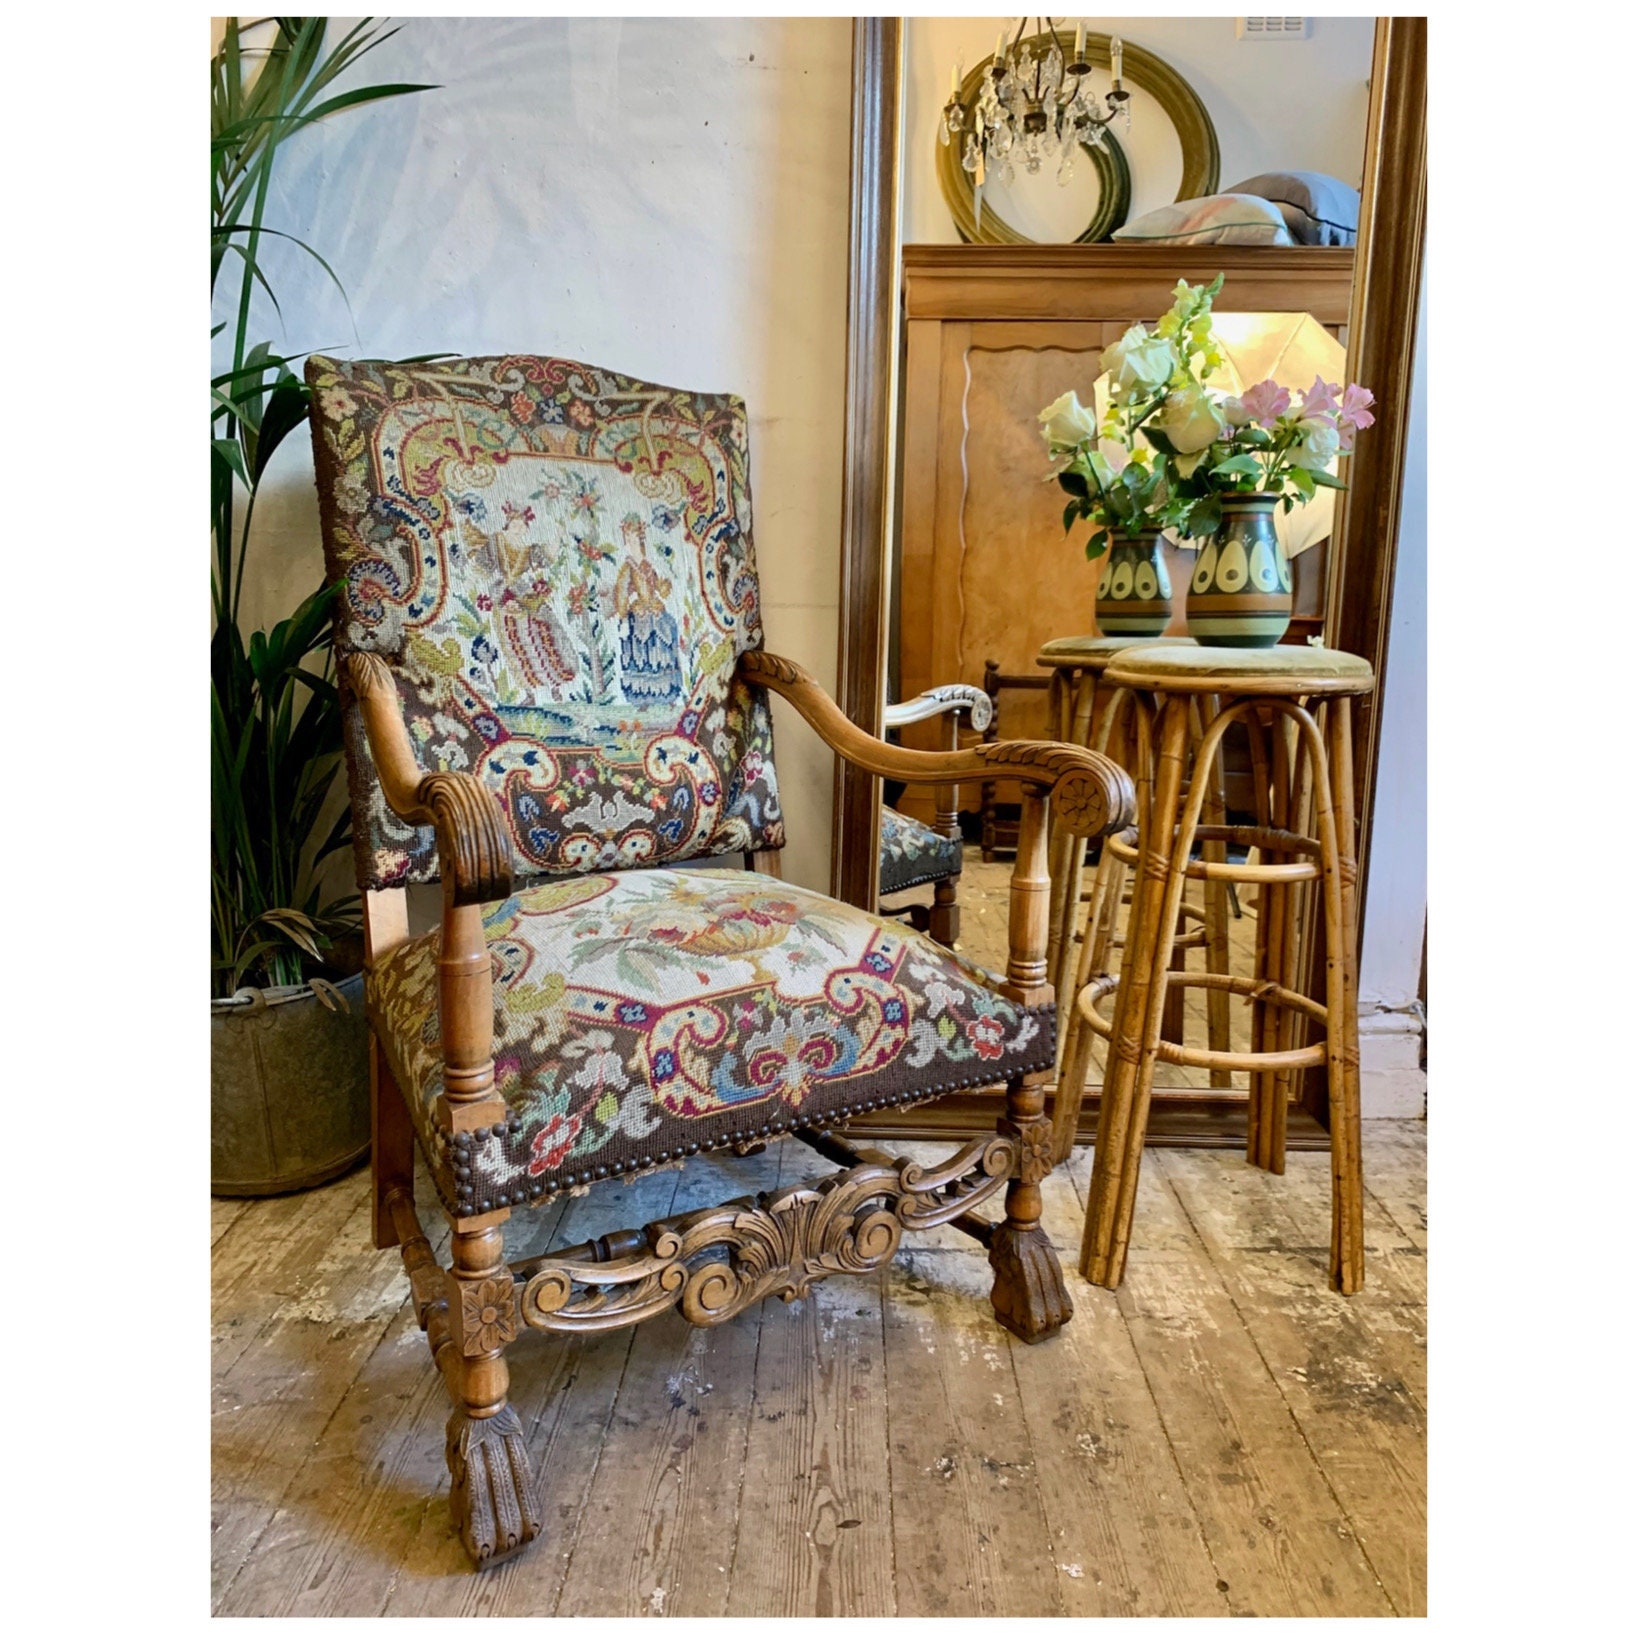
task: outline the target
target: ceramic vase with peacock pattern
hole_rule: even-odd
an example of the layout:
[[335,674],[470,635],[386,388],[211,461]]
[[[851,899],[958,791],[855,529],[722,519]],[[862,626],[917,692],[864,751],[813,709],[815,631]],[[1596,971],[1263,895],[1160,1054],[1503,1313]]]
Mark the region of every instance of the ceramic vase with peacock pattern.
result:
[[1107,552],[1096,595],[1096,627],[1104,637],[1151,638],[1162,634],[1171,617],[1171,588],[1158,531],[1142,531],[1135,540],[1120,536]]
[[1276,532],[1274,511],[1279,498],[1271,493],[1223,497],[1219,530],[1202,541],[1192,575],[1186,606],[1188,632],[1201,645],[1253,648],[1275,646],[1289,627],[1292,607],[1292,579],[1289,561]]

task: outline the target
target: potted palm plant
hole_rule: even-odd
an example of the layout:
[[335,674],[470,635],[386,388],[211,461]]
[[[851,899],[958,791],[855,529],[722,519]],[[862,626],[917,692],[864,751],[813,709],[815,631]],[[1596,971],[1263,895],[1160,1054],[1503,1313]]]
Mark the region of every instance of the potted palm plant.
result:
[[273,295],[259,254],[267,237],[291,241],[335,276],[313,247],[264,223],[272,171],[282,145],[307,126],[361,104],[428,88],[396,83],[332,90],[343,71],[393,34],[365,18],[326,51],[324,18],[278,18],[267,43],[256,47],[231,17],[212,61],[212,296],[222,271],[230,267],[238,285],[232,311],[213,327],[213,340],[230,332],[212,387],[211,896],[212,972],[212,1192],[258,1195],[311,1186],[350,1168],[368,1149],[367,1050],[356,914],[350,897],[323,902],[320,866],[351,839],[348,811],[333,799],[342,749],[340,708],[328,658],[332,587],[320,586],[272,630],[244,632],[239,615],[256,496],[275,450],[307,416],[308,389],[290,366],[299,358],[249,334],[256,289]]

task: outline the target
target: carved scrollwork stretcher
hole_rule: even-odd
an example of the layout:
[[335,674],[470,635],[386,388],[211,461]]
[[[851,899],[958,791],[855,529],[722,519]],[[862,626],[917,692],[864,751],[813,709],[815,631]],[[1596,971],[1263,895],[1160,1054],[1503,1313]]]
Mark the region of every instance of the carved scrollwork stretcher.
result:
[[974,1139],[941,1165],[928,1170],[909,1158],[891,1162],[869,1159],[825,1179],[719,1205],[647,1225],[645,1246],[624,1255],[549,1256],[513,1266],[514,1278],[524,1277],[520,1316],[530,1327],[557,1332],[598,1332],[633,1324],[674,1306],[695,1326],[717,1325],[772,1294],[788,1300],[806,1295],[815,1283],[833,1275],[869,1273],[892,1259],[905,1230],[923,1230],[954,1220],[1001,1189],[1016,1166],[1018,1142],[1009,1136]]

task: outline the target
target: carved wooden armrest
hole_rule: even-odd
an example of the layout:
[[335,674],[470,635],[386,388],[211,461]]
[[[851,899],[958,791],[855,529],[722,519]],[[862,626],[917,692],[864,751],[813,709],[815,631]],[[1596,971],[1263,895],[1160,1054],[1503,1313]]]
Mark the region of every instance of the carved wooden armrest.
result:
[[454,905],[480,904],[508,897],[512,890],[512,858],[510,842],[496,795],[472,774],[460,772],[424,773],[418,765],[389,668],[378,655],[356,651],[343,657],[345,677],[358,701],[372,755],[388,806],[404,821],[434,827],[440,866]]
[[972,729],[982,732],[988,727],[993,715],[993,706],[989,697],[981,688],[964,684],[947,684],[930,689],[907,701],[886,705],[884,712],[884,728],[898,728],[950,712],[968,711]]
[[740,656],[741,676],[786,698],[831,749],[856,766],[878,776],[910,783],[948,784],[1013,777],[1029,787],[1048,789],[1059,820],[1073,834],[1095,837],[1125,828],[1136,820],[1135,792],[1128,774],[1108,757],[1081,747],[1051,741],[1001,741],[954,751],[924,752],[891,745],[858,729],[811,676],[795,663],[758,649]]

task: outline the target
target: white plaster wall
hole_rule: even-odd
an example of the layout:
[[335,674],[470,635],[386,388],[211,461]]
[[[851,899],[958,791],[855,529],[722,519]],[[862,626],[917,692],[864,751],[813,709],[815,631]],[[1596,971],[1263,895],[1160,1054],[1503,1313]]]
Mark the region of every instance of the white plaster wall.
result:
[[[1204,102],[1216,129],[1221,155],[1221,187],[1271,169],[1314,169],[1360,185],[1374,18],[1312,17],[1308,39],[1252,42],[1236,39],[1234,17],[1085,17],[1088,30],[1115,35],[1160,57],[1187,81]],[[957,238],[934,168],[940,112],[949,95],[952,64],[961,52],[967,73],[994,50],[1003,17],[915,18],[906,24],[906,181],[902,208],[906,243],[955,243]],[[992,182],[985,187],[985,210],[994,207],[1009,224],[1040,242],[1069,242],[1086,225],[1096,205],[1097,185],[1090,163],[1081,163],[1072,184],[1059,188],[1050,169],[1020,181],[1010,194]],[[1181,175],[1181,150],[1166,114],[1147,92],[1133,88],[1131,133],[1116,132],[1133,170],[1133,217],[1175,198]],[[1093,69],[1094,88],[1100,95],[1109,88],[1104,70]],[[1075,18],[1059,24],[1073,31]]]
[[1362,1107],[1367,1116],[1420,1115],[1425,1110],[1426,1077],[1419,1065],[1423,1029],[1417,996],[1427,904],[1427,485],[1426,280],[1419,303],[1395,582],[1381,700],[1381,728],[1369,884],[1361,951],[1360,1000]]
[[[768,643],[834,686],[839,572],[852,32],[848,18],[750,19],[403,19],[401,30],[341,83],[437,82],[437,90],[349,112],[300,134],[281,157],[267,223],[306,238],[332,263],[351,300],[351,312],[318,266],[288,247],[267,250],[285,323],[266,312],[256,328],[287,350],[324,350],[370,356],[527,351],[581,358],[660,383],[741,394],[749,406],[754,527]],[[318,582],[322,569],[309,445],[303,431],[280,449],[259,504],[246,599],[251,621],[276,620]],[[828,886],[832,761],[813,735],[775,701],[778,760],[790,839],[785,862],[791,880]]]

